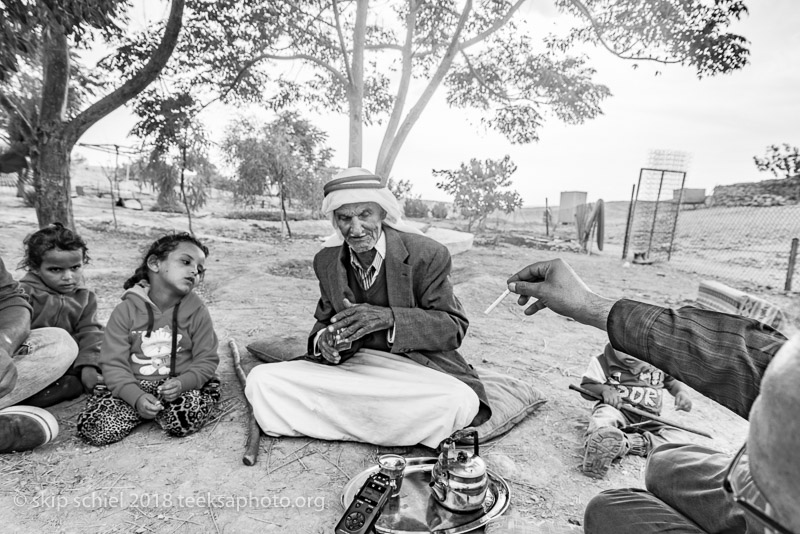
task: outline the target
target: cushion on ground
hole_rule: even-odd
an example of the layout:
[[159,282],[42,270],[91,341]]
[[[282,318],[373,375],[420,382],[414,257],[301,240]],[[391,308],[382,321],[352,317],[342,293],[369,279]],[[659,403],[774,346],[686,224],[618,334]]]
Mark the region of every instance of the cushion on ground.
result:
[[706,280],[700,282],[698,290],[697,305],[703,308],[730,314],[736,314],[754,319],[780,330],[785,323],[784,315],[781,309],[763,299],[728,286],[719,282]]
[[246,346],[247,350],[256,358],[266,363],[272,363],[293,360],[306,354],[307,337],[298,335],[287,335],[278,337],[255,341]]
[[492,417],[486,422],[474,428],[478,431],[480,443],[486,442],[502,435],[510,430],[547,401],[543,393],[526,381],[487,369],[477,368],[478,373],[485,388],[492,410]]

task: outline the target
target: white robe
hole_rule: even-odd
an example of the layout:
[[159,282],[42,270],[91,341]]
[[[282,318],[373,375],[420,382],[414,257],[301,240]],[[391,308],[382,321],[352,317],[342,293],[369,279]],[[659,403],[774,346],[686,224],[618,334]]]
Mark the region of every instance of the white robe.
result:
[[248,376],[245,392],[253,407],[255,416],[264,433],[271,436],[306,436],[326,440],[356,441],[385,446],[409,446],[420,444],[434,448],[454,431],[468,425],[478,412],[479,400],[474,391],[460,380],[412,361],[402,356],[364,348],[342,364],[332,366],[306,361],[297,361],[263,364],[255,367]]

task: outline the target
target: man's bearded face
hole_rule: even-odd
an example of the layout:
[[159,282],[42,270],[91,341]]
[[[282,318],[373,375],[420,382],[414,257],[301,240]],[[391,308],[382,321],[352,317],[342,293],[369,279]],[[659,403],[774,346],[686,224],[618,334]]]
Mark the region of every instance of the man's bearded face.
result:
[[357,253],[362,253],[373,249],[381,235],[382,223],[387,214],[379,204],[372,202],[362,203],[345,204],[334,211],[334,216],[337,226],[348,245]]

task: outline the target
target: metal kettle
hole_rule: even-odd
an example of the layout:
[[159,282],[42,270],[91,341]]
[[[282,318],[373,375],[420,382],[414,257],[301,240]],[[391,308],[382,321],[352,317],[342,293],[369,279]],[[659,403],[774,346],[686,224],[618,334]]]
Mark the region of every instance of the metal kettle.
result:
[[[479,455],[478,433],[474,430],[458,431],[442,442],[441,451],[437,462],[432,469],[430,486],[434,497],[442,506],[454,512],[469,512],[482,508],[486,495],[489,481],[485,462]],[[472,436],[473,444],[473,452],[456,449],[456,441]]]

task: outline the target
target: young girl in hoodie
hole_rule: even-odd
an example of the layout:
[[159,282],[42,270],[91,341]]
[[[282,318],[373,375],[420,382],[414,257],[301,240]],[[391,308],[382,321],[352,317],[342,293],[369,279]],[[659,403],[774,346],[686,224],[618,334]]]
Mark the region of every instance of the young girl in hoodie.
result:
[[78,355],[66,373],[44,389],[20,403],[44,408],[65,400],[74,399],[84,392],[91,392],[101,378],[99,364],[100,347],[103,336],[103,328],[97,319],[97,298],[93,291],[85,287],[82,269],[89,259],[87,245],[79,235],[59,223],[54,223],[27,236],[23,242],[25,254],[19,266],[29,272],[19,281],[32,307],[31,329],[51,327],[61,328],[71,335],[78,345]]
[[100,359],[105,385],[96,387],[78,421],[77,431],[86,441],[95,445],[104,445],[121,440],[142,422],[153,419],[171,436],[183,436],[199,430],[206,422],[220,397],[220,384],[214,375],[219,362],[217,351],[218,340],[208,310],[193,290],[203,278],[208,249],[187,232],[163,236],[152,244],[134,275],[125,282],[122,301],[113,311],[107,324]]

